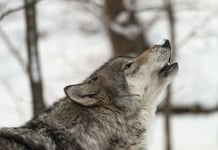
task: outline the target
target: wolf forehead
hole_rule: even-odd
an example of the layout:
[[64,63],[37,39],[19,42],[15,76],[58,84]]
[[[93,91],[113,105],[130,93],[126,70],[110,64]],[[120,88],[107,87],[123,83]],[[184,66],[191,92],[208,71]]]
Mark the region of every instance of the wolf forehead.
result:
[[111,77],[112,79],[115,76],[120,74],[121,75],[124,70],[124,66],[130,62],[134,57],[126,56],[118,56],[116,57],[111,59],[104,64],[96,70],[95,71],[95,72],[90,75],[90,76],[85,79],[85,81],[87,81],[91,79],[93,79],[100,76],[100,75],[104,74]]

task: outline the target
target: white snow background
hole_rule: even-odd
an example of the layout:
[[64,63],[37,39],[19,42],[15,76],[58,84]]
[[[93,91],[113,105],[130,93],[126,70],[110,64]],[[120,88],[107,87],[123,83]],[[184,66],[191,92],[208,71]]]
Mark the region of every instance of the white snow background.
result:
[[[44,95],[47,106],[51,105],[60,98],[64,96],[63,88],[67,85],[81,82],[86,77],[105,62],[111,57],[111,46],[101,21],[90,13],[86,12],[81,4],[76,2],[64,3],[59,0],[45,0],[38,4],[38,27],[40,34],[39,45],[42,74],[44,85]],[[195,103],[199,103],[208,107],[218,105],[218,22],[217,15],[218,1],[214,0],[201,1],[189,0],[174,0],[177,20],[176,27],[177,38],[176,43],[178,45],[177,58],[180,67],[179,74],[173,85],[173,105],[190,105]],[[27,76],[23,70],[0,37],[0,127],[11,127],[21,125],[31,118],[31,105],[29,87]],[[218,113],[207,115],[184,115],[172,117],[172,141],[174,150],[218,150]],[[14,46],[18,49],[26,63],[25,31],[23,11],[20,11],[5,18],[0,22],[0,26],[8,35]],[[163,38],[169,38],[167,21],[165,13],[161,12],[161,18],[147,33],[150,43],[154,44]],[[164,119],[162,115],[158,115],[153,127],[153,133],[151,143],[151,150],[164,150]],[[0,14],[9,8],[13,8],[22,4],[22,0],[0,0],[0,3],[4,1],[7,5],[3,7],[0,6]],[[142,20],[150,20],[153,13],[145,12],[139,14]],[[197,34],[186,42],[183,40],[193,29],[197,29]],[[152,6],[154,5],[158,6],[162,4],[161,0],[156,1],[149,1]],[[198,30],[198,25],[202,22],[206,23],[201,27]]]

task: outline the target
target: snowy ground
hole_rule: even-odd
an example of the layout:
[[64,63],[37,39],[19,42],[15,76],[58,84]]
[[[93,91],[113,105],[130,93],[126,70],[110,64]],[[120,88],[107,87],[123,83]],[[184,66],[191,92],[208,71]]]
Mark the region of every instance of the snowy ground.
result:
[[[110,44],[99,20],[90,14],[86,13],[80,9],[82,6],[72,3],[73,10],[66,9],[66,5],[59,1],[46,0],[39,4],[39,28],[41,37],[40,40],[40,51],[46,103],[50,106],[55,101],[64,96],[63,89],[66,85],[80,82],[94,70],[111,57],[111,49]],[[215,0],[200,2],[191,9],[184,9],[184,4],[187,3],[191,6],[196,2],[193,0],[176,0],[176,9],[179,10],[176,15],[177,19],[177,33],[178,37],[177,42],[178,46],[177,59],[180,65],[180,72],[174,83],[174,88],[173,103],[176,105],[189,105],[197,102],[209,107],[218,104],[218,71],[216,65],[218,62],[218,53],[217,49],[218,45],[218,20],[215,12],[217,8],[215,7],[214,3],[218,4]],[[7,126],[15,126],[20,125],[31,118],[31,105],[28,81],[27,76],[8,49],[4,42],[0,38],[0,123],[0,127]],[[203,116],[173,116],[172,122],[173,146],[175,150],[218,150],[218,114]],[[5,18],[0,24],[0,27],[6,32],[16,48],[18,48],[24,60],[26,61],[24,30],[23,11]],[[163,118],[160,114],[155,122],[153,139],[151,145],[152,150],[164,150],[164,135]],[[151,43],[156,43],[162,38],[168,38],[167,30],[167,24],[165,19],[160,19],[149,32],[149,38]],[[182,41],[195,26],[206,20],[205,24],[193,38],[187,42]],[[22,3],[22,0],[12,1],[8,2],[7,8],[12,8]],[[89,34],[83,32],[87,30],[94,32]],[[149,17],[148,12],[140,15]],[[213,19],[204,19],[211,15]],[[0,9],[0,13],[5,9]]]

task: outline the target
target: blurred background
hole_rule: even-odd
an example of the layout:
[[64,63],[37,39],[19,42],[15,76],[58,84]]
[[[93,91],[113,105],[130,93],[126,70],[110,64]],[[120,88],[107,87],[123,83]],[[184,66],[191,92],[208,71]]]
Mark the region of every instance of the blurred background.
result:
[[105,62],[112,57],[119,55],[135,55],[143,51],[163,39],[170,39],[173,47],[174,55],[174,59],[179,62],[180,68],[178,76],[166,91],[165,100],[160,106],[157,112],[157,118],[153,124],[150,142],[150,150],[218,150],[218,144],[218,56],[218,1],[214,0],[201,1],[191,0],[15,0],[0,0],[0,127],[10,127],[22,125],[34,115],[39,113],[64,96],[63,88],[67,85],[81,82],[91,73]]

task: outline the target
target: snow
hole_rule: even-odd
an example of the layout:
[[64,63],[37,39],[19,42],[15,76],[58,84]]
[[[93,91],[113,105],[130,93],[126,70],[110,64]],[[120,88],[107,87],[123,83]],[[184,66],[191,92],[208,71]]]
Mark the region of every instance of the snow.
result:
[[36,47],[32,46],[31,51],[32,51],[31,54],[31,62],[32,66],[31,67],[31,71],[32,79],[34,83],[38,83],[40,79],[40,73],[39,68],[36,57],[35,58],[36,54]]
[[112,22],[110,28],[117,33],[124,36],[125,37],[131,40],[131,39],[135,39],[141,32],[141,30],[139,26],[135,24],[131,24],[127,26],[124,27],[123,25],[119,24],[116,22]]
[[[172,148],[175,150],[217,150],[218,146],[218,141],[217,143],[218,135],[218,119],[213,119],[217,117],[218,113],[215,114],[207,116],[192,116],[194,115],[186,116],[188,115],[180,116],[173,116],[171,121],[172,125]],[[157,118],[153,131],[153,141],[151,145],[151,150],[159,150],[163,149],[165,145],[164,140],[165,138],[163,133],[164,127],[164,117],[160,114]]]
[[[63,88],[68,85],[78,83],[85,79],[88,75],[105,62],[111,57],[111,45],[102,25],[98,19],[90,14],[81,9],[82,5],[75,2],[65,4],[59,1],[46,0],[38,4],[38,28],[40,32],[39,45],[39,50],[42,76],[44,83],[45,97],[47,105],[51,105],[60,98],[64,96]],[[187,42],[183,43],[184,39],[193,28],[215,11],[218,3],[214,0],[202,1],[197,2],[200,9],[188,9],[186,3],[190,6],[196,3],[194,0],[175,0],[176,9],[181,10],[177,12],[176,16],[177,20],[176,29],[177,37],[176,41],[177,45],[177,58],[180,68],[178,76],[173,84],[173,105],[190,105],[195,103],[199,103],[205,106],[210,107],[218,104],[218,71],[216,65],[218,61],[217,41],[218,33],[217,27],[218,21],[215,16],[208,20],[195,36]],[[0,127],[9,126],[18,126],[24,123],[32,117],[30,89],[27,76],[8,49],[2,39],[0,39],[0,103]],[[216,114],[194,116],[190,115],[178,116],[173,116],[172,121],[172,128],[173,146],[174,150],[206,150],[218,150],[218,114]],[[27,54],[25,49],[24,22],[23,12],[22,11],[4,18],[0,23],[1,28],[7,33],[13,44],[18,50],[25,62],[27,62]],[[161,12],[161,19],[154,24],[147,33],[150,43],[155,44],[161,39],[170,37],[167,30],[168,24],[165,18],[165,14]],[[153,126],[153,136],[151,144],[151,150],[164,150],[164,118],[160,114]],[[149,20],[155,15],[149,12],[140,13],[141,21]],[[23,3],[21,0],[8,2],[5,9],[15,7]],[[86,28],[87,25],[89,30],[95,31],[90,34],[84,33],[88,30],[81,30],[81,28]],[[150,3],[149,6],[155,6],[156,2]],[[159,6],[163,3],[159,0],[157,2]],[[141,8],[143,5],[143,1],[141,1]]]
[[130,13],[127,11],[123,11],[115,18],[117,19],[115,19],[117,23],[123,24],[127,22],[128,21],[130,17]]
[[130,13],[127,11],[122,11],[115,19],[115,20],[110,23],[110,28],[117,33],[124,36],[125,37],[131,40],[131,39],[135,39],[142,31],[140,27],[138,25],[134,24],[125,25],[129,22],[130,17]]

